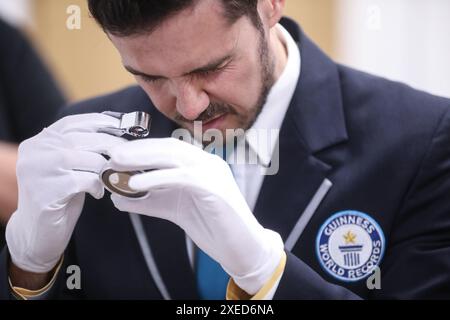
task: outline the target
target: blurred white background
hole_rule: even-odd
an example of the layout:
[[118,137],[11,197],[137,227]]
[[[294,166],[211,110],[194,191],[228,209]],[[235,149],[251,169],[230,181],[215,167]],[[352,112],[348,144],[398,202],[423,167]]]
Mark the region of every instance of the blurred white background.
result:
[[31,18],[32,14],[30,4],[30,0],[0,0],[0,17],[8,22],[13,25],[22,26],[30,23],[32,19]]
[[357,68],[393,79],[405,82],[415,87],[440,95],[450,97],[450,0],[335,0],[336,4],[335,57],[338,61]]

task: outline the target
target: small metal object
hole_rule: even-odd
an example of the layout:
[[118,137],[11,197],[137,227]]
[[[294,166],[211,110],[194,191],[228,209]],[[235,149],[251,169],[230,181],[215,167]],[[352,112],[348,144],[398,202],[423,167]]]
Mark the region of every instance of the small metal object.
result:
[[124,113],[112,112],[108,111],[102,113],[119,119],[120,119],[120,123],[119,128],[113,127],[108,127],[99,129],[99,132],[121,137],[132,139],[139,139],[147,137],[149,135],[151,122],[151,116],[147,113],[139,111],[135,112],[128,113]]
[[[130,140],[146,138],[150,134],[151,116],[144,112],[119,113],[107,111],[102,113],[111,116],[120,120],[119,128],[113,127],[108,127],[99,129],[98,132],[112,135],[129,139]],[[129,185],[129,179],[133,176],[147,171],[134,171],[120,172],[114,170],[107,164],[100,174],[101,181],[107,190],[113,193],[130,198],[137,199],[147,196],[148,192],[140,192],[132,189]]]
[[129,181],[132,176],[138,174],[145,172],[143,171],[139,171],[119,172],[112,169],[107,166],[102,171],[100,174],[101,179],[106,189],[111,192],[130,198],[136,199],[141,198],[147,196],[148,192],[140,192],[132,189],[129,185]]

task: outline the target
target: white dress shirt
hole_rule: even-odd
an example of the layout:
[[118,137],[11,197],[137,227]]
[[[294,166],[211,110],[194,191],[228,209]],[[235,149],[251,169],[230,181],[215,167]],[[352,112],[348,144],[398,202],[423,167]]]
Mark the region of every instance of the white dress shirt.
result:
[[[273,153],[276,149],[277,140],[273,133],[279,131],[295,91],[300,76],[301,64],[301,59],[299,47],[287,30],[279,24],[277,26],[283,36],[283,40],[288,56],[287,63],[281,75],[271,89],[266,102],[261,112],[256,121],[249,131],[258,131],[263,134],[266,132],[272,139],[267,143],[261,144],[261,140],[254,134],[245,136],[246,144],[246,152],[255,154],[247,156],[251,159],[254,155],[258,160],[256,165],[255,162],[240,164],[229,164],[232,170],[236,181],[251,210],[255,208],[256,203],[265,175],[264,173],[270,164]],[[229,158],[235,157],[233,152]]]

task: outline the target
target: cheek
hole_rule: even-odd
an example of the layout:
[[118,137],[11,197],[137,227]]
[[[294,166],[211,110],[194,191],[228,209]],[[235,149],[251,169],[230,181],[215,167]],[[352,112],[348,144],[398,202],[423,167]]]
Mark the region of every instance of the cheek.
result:
[[242,112],[249,108],[253,108],[259,97],[259,93],[261,85],[260,73],[254,65],[244,63],[238,67],[240,68],[224,72],[219,78],[214,81],[208,82],[205,85],[205,89],[209,94],[212,100],[222,101],[233,106],[238,110]]

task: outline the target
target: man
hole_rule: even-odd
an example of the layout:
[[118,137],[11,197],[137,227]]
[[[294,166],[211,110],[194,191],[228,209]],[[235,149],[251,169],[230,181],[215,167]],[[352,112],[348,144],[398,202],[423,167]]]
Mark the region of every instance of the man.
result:
[[[18,165],[20,203],[7,228],[7,246],[2,254],[1,296],[21,298],[133,298],[140,299],[221,298],[240,299],[305,299],[448,298],[450,294],[450,149],[450,101],[419,92],[405,86],[367,75],[333,63],[304,35],[292,20],[281,19],[285,0],[219,1],[215,0],[185,1],[121,1],[93,0],[89,2],[91,12],[121,54],[124,67],[136,76],[139,86],[75,105],[69,111],[83,114],[65,117],[22,145]],[[195,120],[202,122],[201,129],[280,129],[278,143],[259,150],[250,136],[239,137],[258,157],[257,169],[270,168],[278,157],[279,169],[263,178],[252,165],[227,165],[222,159],[188,143],[169,138],[175,128],[184,128],[195,134]],[[132,142],[103,133],[105,127],[119,127],[119,120],[101,112],[107,111],[126,112],[143,110],[153,114],[152,137]],[[129,188],[147,194],[137,200],[115,194],[102,198],[104,190],[98,175],[107,166],[119,172],[139,172],[129,180]],[[79,267],[81,284],[66,277]],[[216,260],[232,279],[222,282],[222,270],[210,260]]]
[[3,46],[0,52],[0,161],[1,165],[0,172],[0,247],[4,246],[4,228],[10,216],[17,207],[17,184],[15,170],[17,158],[17,149],[19,143],[35,135],[44,127],[54,121],[60,109],[65,102],[63,95],[50,74],[26,38],[17,30],[0,19],[0,40]]

